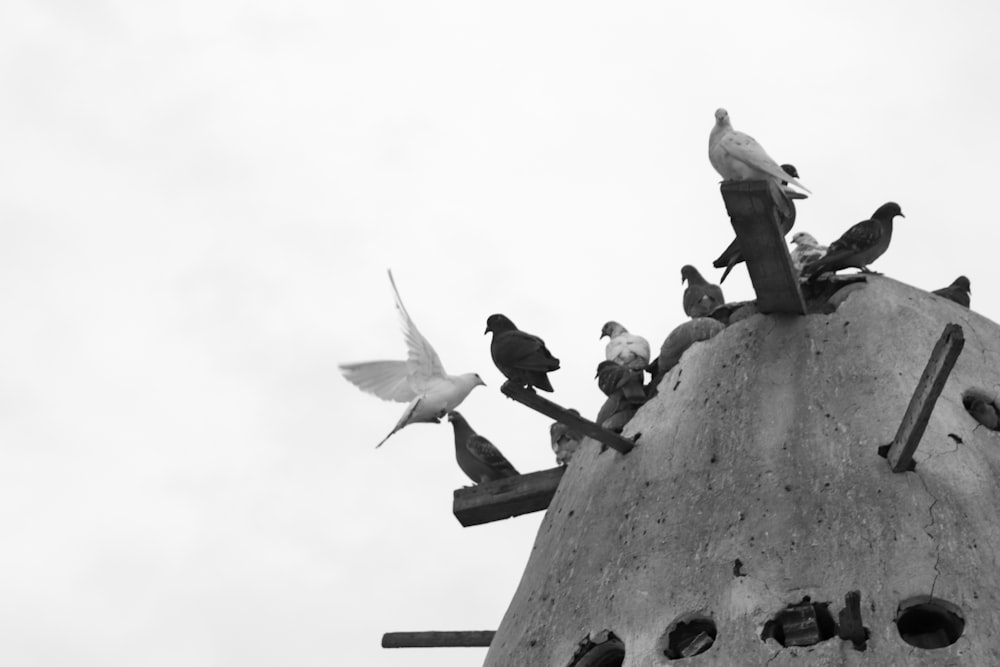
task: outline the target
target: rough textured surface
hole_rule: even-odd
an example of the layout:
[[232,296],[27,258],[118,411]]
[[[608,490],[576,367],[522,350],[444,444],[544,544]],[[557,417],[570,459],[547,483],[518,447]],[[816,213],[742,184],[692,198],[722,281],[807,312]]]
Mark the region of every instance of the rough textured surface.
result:
[[[634,450],[624,456],[587,439],[572,460],[538,534],[525,572],[484,663],[491,667],[523,665],[566,667],[583,639],[606,628],[622,639],[626,647],[625,667],[673,664],[664,654],[666,630],[680,617],[698,613],[714,620],[719,634],[709,651],[680,663],[695,665],[1000,665],[1000,574],[995,555],[1000,549],[1000,434],[978,424],[962,406],[962,394],[972,388],[994,397],[1000,389],[1000,327],[975,313],[887,278],[871,277],[867,287],[853,292],[833,314],[801,317],[754,315],[690,350],[662,381],[658,396],[642,407],[623,435],[642,434]],[[876,449],[892,439],[933,346],[948,321],[963,326],[967,345],[942,393],[916,455],[916,472],[894,474]],[[825,603],[836,620],[851,590],[859,591],[862,624],[871,631],[865,652],[836,636],[809,647],[787,647],[760,638],[764,625],[782,609],[807,597]],[[899,602],[924,593],[957,604],[965,618],[965,633],[952,646],[928,651],[904,644],[893,624]]]

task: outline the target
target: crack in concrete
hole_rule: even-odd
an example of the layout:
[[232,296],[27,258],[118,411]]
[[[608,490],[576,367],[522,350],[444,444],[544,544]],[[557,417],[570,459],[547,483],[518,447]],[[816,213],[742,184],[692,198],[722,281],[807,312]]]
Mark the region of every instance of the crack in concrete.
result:
[[930,530],[935,524],[935,519],[933,510],[938,501],[937,497],[930,493],[925,480],[919,474],[916,479],[919,479],[927,495],[933,499],[928,509],[930,522],[922,527],[934,545],[935,558],[934,567],[935,574],[930,591],[930,598],[933,598],[936,583],[940,575],[939,562],[940,564],[940,541],[936,540],[934,535]]

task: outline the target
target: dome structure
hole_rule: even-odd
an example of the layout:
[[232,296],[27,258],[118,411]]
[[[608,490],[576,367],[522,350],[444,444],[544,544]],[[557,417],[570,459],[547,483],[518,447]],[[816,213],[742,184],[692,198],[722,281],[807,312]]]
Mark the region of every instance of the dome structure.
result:
[[[969,414],[970,396],[992,405],[1000,391],[1000,325],[952,302],[885,277],[869,276],[866,283],[835,294],[836,311],[802,316],[756,314],[691,347],[661,381],[658,392],[626,426],[623,436],[639,435],[634,449],[625,456],[588,439],[573,457],[541,525],[522,579],[489,649],[486,667],[532,666],[785,665],[1000,665],[1000,433]],[[949,322],[961,325],[966,343],[941,393],[915,455],[914,471],[895,474],[878,449],[892,441],[938,337]]]

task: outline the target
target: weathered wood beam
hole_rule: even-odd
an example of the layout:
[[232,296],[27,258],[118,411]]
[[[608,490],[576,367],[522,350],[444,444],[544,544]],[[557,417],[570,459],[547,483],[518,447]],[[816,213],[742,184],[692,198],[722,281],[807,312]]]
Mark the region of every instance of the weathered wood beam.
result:
[[581,433],[597,440],[623,454],[628,453],[634,446],[633,442],[619,435],[601,427],[595,423],[580,416],[539,395],[531,389],[507,381],[501,386],[501,390],[506,396]]
[[888,448],[886,456],[893,472],[901,472],[912,470],[915,466],[913,455],[923,435],[936,402],[957,359],[964,346],[964,332],[960,325],[948,323],[933,350],[904,415],[894,440]]
[[425,631],[423,632],[394,632],[384,633],[381,644],[383,648],[411,648],[434,647],[489,647],[496,631]]
[[793,204],[774,182],[760,180],[756,181],[725,181],[721,186],[721,192],[739,242],[757,298],[758,309],[763,313],[784,313],[804,315],[806,310],[799,283],[799,274],[793,267],[782,230],[782,222],[794,214]]
[[454,490],[453,513],[460,523],[465,527],[487,523],[546,509],[551,501],[565,470],[563,465],[555,468],[504,478],[491,482]]

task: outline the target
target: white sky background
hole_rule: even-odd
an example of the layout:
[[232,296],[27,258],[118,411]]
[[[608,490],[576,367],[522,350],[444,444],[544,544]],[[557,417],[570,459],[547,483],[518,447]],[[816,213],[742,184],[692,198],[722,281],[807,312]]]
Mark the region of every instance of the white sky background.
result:
[[[523,329],[543,336],[564,367],[552,375],[556,401],[593,416],[602,401],[592,376],[603,353],[600,325],[614,318],[657,345],[682,320],[680,266],[691,262],[717,281],[711,262],[733,237],[706,150],[715,108],[722,106],[780,162],[794,162],[815,196],[800,204],[797,226],[828,242],[889,199],[903,206],[892,249],[873,267],[916,287],[938,288],[963,272],[973,280],[973,309],[1000,318],[993,202],[1000,137],[994,130],[997,105],[997,3],[840,2],[821,9],[785,3],[293,2],[9,2],[0,7],[0,313],[0,535],[0,663],[7,665],[473,665],[486,655],[481,649],[380,649],[385,630],[496,629],[521,576],[541,514],[463,530],[451,514],[452,490],[468,482],[454,463],[451,426],[415,425],[373,450],[404,409],[360,392],[339,375],[337,363],[406,355],[385,270],[391,266],[410,312],[451,373],[478,371],[490,386],[474,390],[461,411],[524,472],[553,466],[546,419],[504,398],[483,331],[488,314],[503,311]],[[723,285],[730,300],[753,298],[744,266]]]

